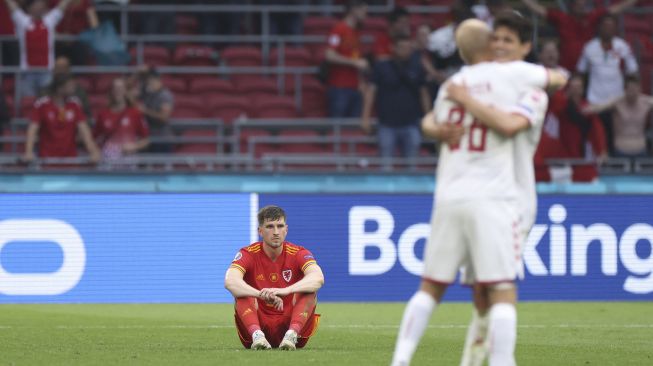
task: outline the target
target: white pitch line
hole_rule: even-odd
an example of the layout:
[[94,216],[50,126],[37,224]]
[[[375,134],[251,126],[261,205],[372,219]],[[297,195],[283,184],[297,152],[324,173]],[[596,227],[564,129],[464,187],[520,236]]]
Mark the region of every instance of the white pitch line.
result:
[[[39,329],[49,328],[62,329],[161,329],[230,329],[236,327],[233,325],[135,325],[91,325],[87,326],[83,325],[72,325],[42,326],[4,325],[0,325],[0,329],[26,329],[30,328]],[[613,329],[618,328],[630,329],[635,328],[653,328],[653,324],[555,324],[551,325],[535,324],[518,325],[518,328],[527,329],[562,328],[583,328],[590,329],[609,328]],[[321,324],[319,328],[344,329],[397,329],[399,325],[361,324]],[[433,329],[465,329],[468,325],[456,324],[443,324],[441,325],[429,325],[428,328]]]

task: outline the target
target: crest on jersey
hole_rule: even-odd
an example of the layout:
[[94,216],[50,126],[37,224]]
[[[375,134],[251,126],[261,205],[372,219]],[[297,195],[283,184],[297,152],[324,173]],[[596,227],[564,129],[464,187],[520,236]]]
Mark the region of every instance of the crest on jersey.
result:
[[284,270],[282,273],[282,275],[284,279],[286,282],[290,282],[290,281],[292,277],[292,271],[290,270]]
[[242,258],[242,254],[239,250],[235,256],[233,260],[233,262],[240,260]]

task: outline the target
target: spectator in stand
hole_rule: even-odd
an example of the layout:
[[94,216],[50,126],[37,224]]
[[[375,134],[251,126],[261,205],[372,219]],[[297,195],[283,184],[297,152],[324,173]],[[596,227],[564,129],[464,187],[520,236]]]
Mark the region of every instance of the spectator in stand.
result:
[[35,103],[27,133],[25,148],[24,161],[29,162],[34,161],[34,148],[38,135],[39,157],[44,158],[58,158],[77,157],[77,136],[80,136],[90,156],[91,161],[96,162],[100,161],[100,153],[93,139],[91,131],[87,123],[87,118],[84,114],[78,101],[74,96],[75,85],[70,75],[57,75],[50,85],[49,95],[39,98]]
[[389,158],[394,155],[395,147],[399,146],[403,157],[410,158],[417,157],[421,141],[420,124],[421,117],[431,109],[432,102],[425,84],[425,72],[422,66],[420,53],[415,51],[413,42],[410,36],[399,35],[394,38],[392,49],[393,54],[391,59],[376,62],[372,70],[371,83],[366,90],[361,125],[362,129],[368,133],[372,132],[370,120],[372,107],[375,103],[379,121],[377,128],[378,143],[381,157]]
[[[4,0],[11,11],[16,33],[19,40],[20,52],[20,67],[22,71],[20,84],[21,96],[35,96],[50,82],[51,76],[49,71],[54,67],[54,44],[55,28],[63,16],[63,12],[72,0],[62,0],[58,6],[48,11],[46,0],[30,0],[26,2],[28,14],[23,11],[14,0]],[[33,68],[41,68],[42,70],[33,70]]]
[[560,64],[565,68],[569,70],[575,70],[584,45],[595,35],[597,26],[601,17],[607,14],[615,15],[619,14],[635,4],[638,0],[623,0],[606,8],[602,7],[596,8],[589,12],[586,9],[586,0],[569,0],[568,13],[561,10],[553,9],[549,9],[539,4],[537,0],[521,0],[531,11],[540,16],[543,17],[557,29],[560,41],[561,59]]
[[540,64],[550,69],[557,70],[559,71],[568,77],[571,72],[560,65],[559,66],[560,54],[557,41],[553,39],[549,39],[545,40],[540,40],[540,49],[538,55],[538,60]]
[[364,84],[360,74],[369,69],[369,63],[362,56],[359,30],[367,14],[367,6],[365,2],[357,0],[350,0],[346,5],[344,19],[335,25],[328,38],[328,47],[325,53],[325,58],[329,65],[329,71],[327,81],[328,115],[333,118],[340,117],[360,117],[362,104],[361,90]]
[[455,30],[460,23],[467,19],[475,17],[469,8],[462,0],[457,0],[451,6],[451,10],[452,22],[447,25],[437,29],[429,36],[429,42],[428,49],[431,53],[434,66],[437,72],[436,80],[440,85],[450,76],[459,70],[464,64],[458,52],[454,37]]
[[[617,29],[617,22],[614,16],[606,14],[601,19],[599,23],[598,37],[594,38],[586,44],[577,66],[577,71],[584,74],[589,74],[587,99],[592,104],[603,104],[622,96],[624,91],[624,76],[622,70],[623,66],[626,74],[632,75],[638,72],[638,65],[629,45],[622,39],[615,36]],[[612,144],[613,138],[611,113],[607,112],[600,115],[606,132],[610,151],[614,151]]]
[[114,160],[126,155],[132,155],[147,148],[149,141],[148,137],[149,133],[147,124],[141,112],[136,108],[132,104],[128,98],[126,81],[122,78],[118,78],[113,81],[111,90],[108,97],[108,106],[97,114],[93,133],[96,140],[101,147],[102,153],[105,160]]
[[[585,159],[598,162],[599,164],[607,158],[607,151],[605,135],[602,123],[597,115],[583,113],[589,104],[584,97],[585,93],[584,79],[581,75],[575,74],[569,79],[566,90],[556,93],[551,99],[550,105],[549,118],[556,120],[559,126],[559,135],[557,139],[546,132],[543,135],[535,157],[536,174],[539,181],[548,181],[555,175],[546,164],[546,159],[557,158],[566,158]],[[597,164],[591,163],[587,165],[577,165],[573,167],[572,177],[574,181],[594,181],[598,176]]]
[[613,143],[614,147],[614,157],[620,157],[637,158],[649,156],[647,145],[646,136],[647,131],[651,126],[651,113],[653,109],[653,97],[641,93],[641,84],[639,78],[635,76],[627,76],[625,82],[625,86],[624,95],[604,104],[598,105],[591,105],[583,111],[586,113],[600,113],[606,111],[612,111],[612,116],[614,139]]
[[70,62],[68,58],[64,56],[60,56],[55,60],[55,64],[53,70],[53,78],[59,75],[70,75],[75,85],[75,91],[74,96],[77,98],[81,105],[85,114],[88,116],[92,115],[91,107],[87,95],[86,90],[77,82],[75,78],[72,74],[70,70]]
[[[62,20],[56,29],[59,34],[74,35],[76,36],[88,29],[95,28],[99,25],[98,17],[92,0],[73,0],[66,11]],[[87,55],[88,51],[85,45],[80,42],[72,41],[57,42],[57,55],[66,55],[73,65],[86,65],[88,59]],[[61,0],[48,0],[51,7],[57,6]]]
[[[18,64],[18,45],[13,41],[3,41],[0,46],[0,51],[2,51],[2,58],[0,61],[3,66],[16,65]],[[7,5],[4,1],[0,1],[0,36],[14,36],[14,28],[11,13]],[[17,2],[18,6],[22,5],[22,0]]]
[[[174,136],[173,130],[170,125],[170,120],[174,105],[174,97],[170,90],[165,87],[158,72],[154,69],[150,69],[145,82],[145,88],[142,100],[138,107],[146,119],[151,136],[167,138]],[[149,152],[171,153],[173,148],[172,143],[150,143]]]
[[405,8],[401,7],[397,7],[387,15],[388,27],[387,33],[376,34],[373,46],[373,51],[375,60],[386,60],[392,57],[392,46],[393,40],[397,37],[403,37],[411,35],[409,14]]

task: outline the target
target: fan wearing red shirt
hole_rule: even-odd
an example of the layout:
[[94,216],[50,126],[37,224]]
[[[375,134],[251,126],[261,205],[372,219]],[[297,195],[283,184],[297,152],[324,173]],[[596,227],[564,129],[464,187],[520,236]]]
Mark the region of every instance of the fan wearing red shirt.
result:
[[325,53],[325,59],[329,64],[329,70],[327,83],[329,88],[327,92],[329,117],[347,117],[356,118],[360,116],[362,107],[362,96],[360,92],[361,82],[360,73],[369,69],[369,62],[362,57],[359,29],[367,14],[367,6],[364,1],[352,0],[347,3],[346,7],[345,16],[341,22],[337,23],[331,31],[328,38],[328,47]]
[[50,95],[38,99],[35,103],[27,133],[24,158],[25,163],[34,160],[34,148],[38,135],[39,151],[39,158],[55,158],[77,157],[77,150],[76,137],[79,132],[92,161],[97,162],[100,158],[99,151],[94,141],[85,116],[77,99],[73,97],[75,90],[74,80],[68,75],[58,75],[52,82]]
[[[548,136],[544,133],[536,154],[535,159],[538,181],[548,181],[552,178],[545,160],[552,158],[572,158],[581,159],[594,156],[598,164],[607,158],[607,145],[604,128],[600,120],[596,114],[582,113],[590,105],[585,98],[585,88],[583,76],[576,74],[569,79],[566,90],[556,93],[551,99],[548,117],[558,121],[559,127],[559,136],[557,140]],[[591,162],[586,165],[577,165],[573,167],[572,176],[573,181],[594,181],[598,176],[598,170],[595,163]],[[587,141],[592,146],[592,155],[586,151]]]
[[315,313],[317,299],[316,294],[324,282],[324,276],[312,253],[305,248],[285,241],[288,230],[285,211],[277,206],[266,206],[258,212],[258,232],[263,239],[239,250],[226,273],[225,286],[235,298],[235,318],[238,334],[243,345],[247,348],[258,350],[274,348],[285,350],[293,350],[304,347],[319,325],[319,315]]
[[570,0],[568,3],[569,13],[555,9],[549,9],[541,5],[535,0],[521,0],[531,11],[540,16],[545,18],[548,22],[555,26],[559,34],[561,54],[560,65],[569,70],[575,70],[577,62],[582,52],[585,43],[595,36],[599,20],[607,14],[617,15],[635,4],[638,0],[624,0],[606,8],[600,7],[588,12],[586,9],[586,0]]
[[97,114],[93,134],[101,147],[104,158],[115,159],[125,155],[133,154],[145,149],[149,143],[148,135],[149,133],[147,124],[142,114],[136,107],[132,106],[127,96],[127,88],[125,80],[121,78],[116,78],[113,82],[111,91],[109,95],[109,102],[108,107],[102,110]]

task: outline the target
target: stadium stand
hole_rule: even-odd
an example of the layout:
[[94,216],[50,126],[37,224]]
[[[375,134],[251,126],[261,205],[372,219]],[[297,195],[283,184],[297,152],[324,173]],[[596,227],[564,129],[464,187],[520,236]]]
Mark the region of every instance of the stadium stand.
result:
[[[294,164],[317,168],[315,155],[323,155],[325,160],[319,168],[366,170],[361,165],[346,159],[373,158],[378,154],[374,138],[359,130],[357,120],[326,120],[326,87],[317,77],[318,66],[324,58],[327,36],[339,17],[342,7],[333,7],[333,16],[325,16],[322,8],[312,12],[310,7],[290,7],[288,11],[302,13],[303,34],[299,36],[272,36],[268,27],[269,7],[242,7],[242,11],[253,24],[243,24],[243,35],[201,35],[198,20],[199,8],[180,4],[174,15],[176,34],[140,34],[132,32],[139,18],[148,11],[171,12],[170,8],[164,9],[141,3],[120,7],[105,3],[96,8],[100,15],[120,14],[116,26],[122,38],[129,46],[130,64],[123,66],[104,67],[93,64],[73,68],[79,84],[86,90],[91,107],[95,110],[106,105],[108,92],[114,78],[131,74],[142,64],[156,67],[163,76],[163,84],[174,93],[173,125],[181,127],[174,137],[176,157],[188,155],[222,156],[234,153],[234,159],[259,159],[249,167],[285,165],[284,154],[288,155]],[[364,48],[368,51],[376,35],[387,31],[386,14],[390,11],[389,3],[407,7],[413,32],[420,24],[428,24],[434,29],[448,23],[450,0],[398,0],[373,4],[362,30]],[[641,76],[644,92],[650,94],[653,63],[653,3],[644,0],[639,3],[640,8],[629,11],[622,17],[622,35],[632,44],[641,66]],[[15,121],[2,132],[3,153],[18,157],[23,149],[25,119],[29,114],[34,98],[21,98],[15,82],[16,67],[9,66],[0,71],[2,88]],[[620,165],[617,161],[606,173],[627,173],[638,169],[640,173],[649,167],[645,163]],[[221,129],[193,126],[193,121],[217,124]],[[220,6],[206,6],[206,12],[220,12]],[[16,42],[11,36],[1,36],[0,42]],[[58,36],[58,41],[71,41],[70,36]],[[437,159],[431,155],[429,159],[431,169]],[[200,169],[211,169],[211,164],[203,164]],[[366,168],[373,169],[382,164],[370,164]],[[421,156],[430,155],[429,150],[423,150]],[[262,158],[267,164],[259,164]]]

